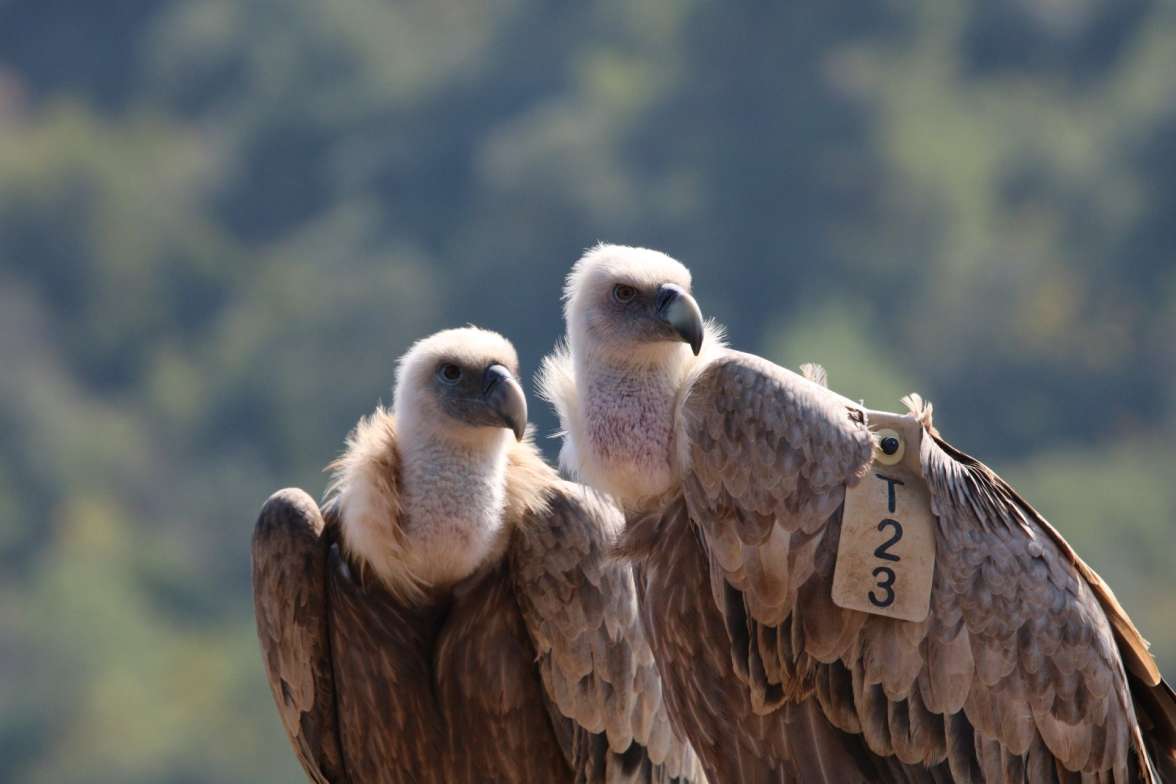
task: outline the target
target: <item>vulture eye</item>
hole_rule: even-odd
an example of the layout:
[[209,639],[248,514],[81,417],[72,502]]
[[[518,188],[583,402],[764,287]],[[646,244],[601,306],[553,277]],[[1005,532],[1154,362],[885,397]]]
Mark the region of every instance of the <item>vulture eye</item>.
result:
[[876,447],[876,460],[885,465],[895,465],[901,461],[905,453],[905,444],[900,434],[891,429],[878,430],[875,437]]
[[461,368],[454,364],[450,363],[444,363],[438,368],[437,375],[441,381],[447,384],[455,384],[461,380],[463,374]]
[[624,284],[618,284],[613,288],[612,295],[614,300],[622,304],[630,303],[637,295],[637,291],[635,287]]

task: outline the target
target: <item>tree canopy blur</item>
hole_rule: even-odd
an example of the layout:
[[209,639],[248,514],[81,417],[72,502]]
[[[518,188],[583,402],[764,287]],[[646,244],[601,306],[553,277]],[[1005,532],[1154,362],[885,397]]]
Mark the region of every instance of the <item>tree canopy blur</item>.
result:
[[[1176,668],[1176,585],[1172,577],[1176,450],[1176,5],[1158,0],[1115,0],[796,4],[457,2],[179,0],[0,0],[0,659],[0,780],[18,782],[284,782],[300,778],[265,685],[252,622],[247,545],[258,506],[284,484],[322,492],[324,466],[358,416],[389,395],[394,360],[417,336],[470,321],[508,334],[530,371],[561,333],[558,291],[571,261],[597,239],[658,247],[691,266],[704,312],[729,325],[733,343],[791,365],[820,360],[839,391],[892,410],[907,390],[930,397],[945,436],[996,467],[1030,497],[1113,586],[1172,674]],[[553,430],[553,417],[532,401],[542,432]]]

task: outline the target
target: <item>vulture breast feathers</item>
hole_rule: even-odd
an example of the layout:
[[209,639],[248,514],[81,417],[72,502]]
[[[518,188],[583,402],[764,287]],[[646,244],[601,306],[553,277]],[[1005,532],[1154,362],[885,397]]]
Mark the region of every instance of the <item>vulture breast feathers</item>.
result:
[[[754,356],[719,348],[685,383],[676,416],[681,485],[650,513],[631,517],[622,547],[640,563],[644,618],[664,677],[671,713],[693,742],[713,780],[764,780],[833,781],[1082,782],[1176,781],[1176,705],[1141,637],[1106,585],[1035,510],[991,470],[943,441],[931,426],[930,407],[912,395],[907,416],[867,411],[821,385]],[[905,444],[902,466],[929,491],[935,557],[928,614],[916,622],[843,608],[832,600],[846,492],[881,467],[874,429],[891,428]],[[734,725],[736,740],[723,739]]]
[[304,492],[286,489],[269,498],[256,525],[252,548],[256,619],[265,667],[282,722],[307,775],[316,782],[505,782],[701,780],[692,751],[670,729],[651,652],[640,627],[631,567],[606,558],[612,536],[624,525],[618,510],[581,486],[559,480],[527,439],[506,446],[502,526],[471,573],[450,583],[425,581],[409,571],[378,567],[378,556],[405,561],[415,535],[400,429],[393,413],[382,409],[360,423],[336,469],[336,490],[324,513]]

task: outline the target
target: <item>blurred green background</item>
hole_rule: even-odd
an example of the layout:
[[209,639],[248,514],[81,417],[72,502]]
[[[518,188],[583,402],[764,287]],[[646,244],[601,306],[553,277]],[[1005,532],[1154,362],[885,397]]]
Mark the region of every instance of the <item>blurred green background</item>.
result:
[[[256,510],[272,489],[293,484],[321,493],[325,465],[356,418],[388,395],[394,360],[413,339],[442,327],[476,321],[513,338],[530,373],[561,332],[558,293],[569,264],[599,239],[662,248],[691,266],[703,310],[729,325],[734,345],[786,362],[823,361],[837,389],[882,408],[914,389],[934,400],[940,430],[1011,478],[1113,585],[1172,675],[1176,667],[1176,606],[1172,540],[1176,486],[1176,3],[1130,0],[782,4],[457,2],[214,0],[0,0],[0,780],[8,782],[286,782],[300,779],[265,684],[253,631],[247,546]],[[542,431],[555,429],[549,412],[534,404]]]

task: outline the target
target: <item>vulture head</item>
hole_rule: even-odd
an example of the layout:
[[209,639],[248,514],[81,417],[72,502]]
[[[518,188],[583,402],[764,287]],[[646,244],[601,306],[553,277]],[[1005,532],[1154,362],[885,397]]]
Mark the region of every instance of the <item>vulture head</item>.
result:
[[652,361],[681,355],[687,344],[694,356],[700,352],[704,337],[704,325],[700,309],[690,292],[691,275],[683,265],[665,254],[648,249],[602,244],[587,252],[574,266],[568,278],[565,291],[565,313],[569,341],[574,353],[583,350],[602,355]]
[[344,455],[334,463],[329,499],[338,509],[347,555],[375,574],[397,597],[422,601],[430,589],[443,590],[474,573],[505,547],[504,522],[507,465],[512,448],[525,434],[528,406],[517,379],[519,359],[511,343],[496,333],[468,326],[439,332],[414,344],[399,362],[392,411],[382,409],[361,421],[349,439]]
[[468,443],[501,440],[508,429],[519,441],[523,437],[527,421],[527,406],[524,394],[517,381],[518,359],[513,345],[499,334],[473,327],[441,331],[418,342],[400,359],[394,398],[393,413],[402,436],[426,431],[438,438]]
[[597,245],[576,262],[568,276],[564,294],[567,341],[545,360],[540,379],[541,394],[557,408],[565,440],[559,457],[562,467],[580,480],[611,494],[628,509],[665,492],[676,479],[676,462],[673,452],[675,409],[679,393],[692,371],[723,345],[719,329],[704,320],[691,291],[691,274],[681,263],[658,251],[617,245]]

